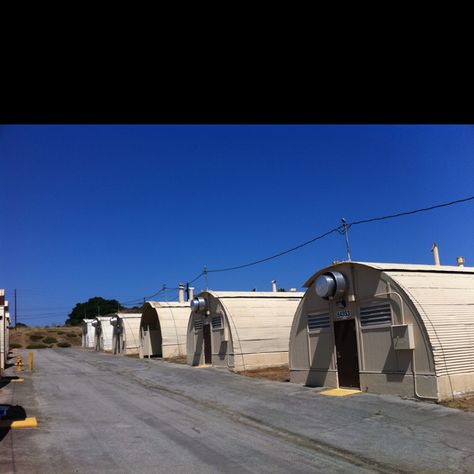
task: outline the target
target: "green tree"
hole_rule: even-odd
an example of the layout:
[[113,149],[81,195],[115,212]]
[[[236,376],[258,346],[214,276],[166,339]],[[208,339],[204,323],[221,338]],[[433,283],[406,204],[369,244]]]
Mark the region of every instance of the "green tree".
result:
[[65,325],[70,326],[79,326],[84,318],[95,318],[100,312],[100,315],[104,315],[117,312],[117,310],[125,309],[117,300],[113,299],[108,300],[101,297],[94,297],[83,303],[77,303],[70,314],[68,315],[68,319],[66,320]]

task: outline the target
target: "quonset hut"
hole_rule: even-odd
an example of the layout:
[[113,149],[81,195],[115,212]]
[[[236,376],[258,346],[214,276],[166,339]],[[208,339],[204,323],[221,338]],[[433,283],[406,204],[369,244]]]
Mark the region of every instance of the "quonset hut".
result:
[[311,386],[354,387],[364,391],[438,400],[444,400],[474,391],[474,269],[461,266],[421,265],[351,262],[343,262],[321,269],[305,283],[307,290],[294,318],[290,339],[290,367],[291,381]]
[[112,350],[114,354],[118,354],[131,355],[139,353],[140,343],[140,324],[142,313],[116,313],[111,316],[110,324],[111,323],[113,329],[112,342]]
[[139,354],[140,358],[161,357],[166,359],[186,355],[186,332],[190,311],[189,302],[184,302],[184,298],[179,302],[165,302],[149,301],[143,306],[140,324],[140,349]]
[[106,351],[108,352],[112,351],[112,345],[113,327],[110,321],[111,318],[110,314],[106,316],[100,316],[96,317],[92,323],[93,326],[95,326],[95,350],[100,351]]
[[82,347],[87,348],[95,348],[95,331],[96,329],[93,323],[96,319],[82,319]]
[[9,351],[9,337],[10,319],[8,301],[5,300],[5,290],[0,288],[0,375],[2,375],[4,370],[6,367],[7,359]]
[[191,301],[191,310],[187,331],[187,364],[192,365],[210,364],[238,371],[284,365],[288,363],[288,344],[291,325],[295,311],[304,293],[290,292],[275,292],[226,292],[204,291]]

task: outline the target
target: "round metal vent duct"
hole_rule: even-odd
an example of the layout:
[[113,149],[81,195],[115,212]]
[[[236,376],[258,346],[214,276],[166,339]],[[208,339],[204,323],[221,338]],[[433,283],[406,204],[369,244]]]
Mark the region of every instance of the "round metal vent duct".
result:
[[95,320],[91,322],[91,324],[93,327],[97,327],[98,322],[99,321]]
[[203,312],[206,306],[206,300],[202,297],[196,297],[191,300],[191,304],[190,305],[193,312]]
[[118,317],[114,316],[115,317],[111,317],[110,322],[110,324],[115,325],[118,323]]
[[327,272],[317,278],[315,284],[315,289],[318,296],[325,299],[332,299],[341,297],[344,293],[347,285],[346,280],[343,274],[338,272]]

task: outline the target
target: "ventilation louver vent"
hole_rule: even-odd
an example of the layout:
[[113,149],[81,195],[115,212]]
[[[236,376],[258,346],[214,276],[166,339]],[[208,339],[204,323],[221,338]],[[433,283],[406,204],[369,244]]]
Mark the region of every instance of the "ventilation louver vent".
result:
[[195,319],[194,322],[194,330],[197,331],[201,330],[203,327],[203,323],[202,319]]
[[318,314],[316,315],[309,315],[307,316],[308,322],[308,331],[330,328],[330,318],[329,314]]
[[385,303],[362,308],[360,310],[360,314],[361,326],[365,327],[370,326],[387,325],[391,325],[392,320],[391,315],[391,310],[390,303]]
[[213,316],[211,322],[213,330],[214,329],[218,329],[222,328],[222,320],[221,316]]

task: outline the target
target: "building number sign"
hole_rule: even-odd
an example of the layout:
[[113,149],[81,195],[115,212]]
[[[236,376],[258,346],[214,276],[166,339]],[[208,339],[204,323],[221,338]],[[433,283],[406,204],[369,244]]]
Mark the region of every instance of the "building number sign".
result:
[[352,316],[352,312],[349,310],[344,310],[342,311],[337,311],[336,314],[336,319],[346,319],[351,317]]

